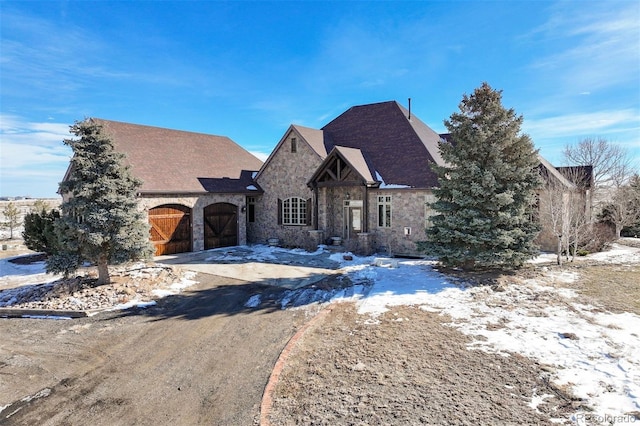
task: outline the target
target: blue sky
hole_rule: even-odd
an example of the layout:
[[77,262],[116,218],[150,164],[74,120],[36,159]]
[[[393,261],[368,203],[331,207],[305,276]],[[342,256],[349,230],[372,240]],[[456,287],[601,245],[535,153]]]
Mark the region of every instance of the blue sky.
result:
[[588,137],[602,137],[626,147],[640,168],[640,1],[477,1],[397,2],[325,1],[312,2],[112,1],[0,1],[1,30],[0,89],[0,196],[54,197],[71,153],[62,143],[73,121],[94,117],[227,136],[264,159],[292,123],[319,128],[352,105],[392,100],[405,104],[411,96],[413,113],[438,132],[446,132],[443,121],[456,111],[464,93],[470,93],[484,81],[503,92],[503,104],[524,116],[523,131],[530,135],[543,156],[556,165],[563,165],[562,148]]

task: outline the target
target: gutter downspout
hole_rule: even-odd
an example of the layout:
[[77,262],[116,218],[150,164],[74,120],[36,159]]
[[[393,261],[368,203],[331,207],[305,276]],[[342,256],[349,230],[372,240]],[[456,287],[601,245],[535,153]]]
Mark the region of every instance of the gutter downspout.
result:
[[364,223],[363,232],[368,234],[369,230],[369,224],[368,197],[369,193],[367,185],[365,181],[364,187],[365,191],[364,192],[363,208],[364,212]]
[[313,184],[314,200],[314,213],[315,211],[314,218],[314,229],[317,230],[319,229],[319,211],[318,207],[319,207],[318,193],[318,189],[317,185]]

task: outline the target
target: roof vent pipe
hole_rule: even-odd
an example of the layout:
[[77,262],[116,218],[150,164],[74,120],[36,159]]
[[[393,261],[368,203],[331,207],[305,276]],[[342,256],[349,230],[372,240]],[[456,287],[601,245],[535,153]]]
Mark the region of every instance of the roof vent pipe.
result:
[[411,120],[411,98],[408,98],[408,110],[409,114],[408,115],[408,119]]

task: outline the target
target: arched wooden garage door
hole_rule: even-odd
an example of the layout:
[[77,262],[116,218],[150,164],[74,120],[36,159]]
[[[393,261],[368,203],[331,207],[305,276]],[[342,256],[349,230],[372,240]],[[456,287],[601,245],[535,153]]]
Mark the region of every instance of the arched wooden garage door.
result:
[[191,209],[182,205],[172,204],[170,205],[163,205],[149,210],[149,222],[151,226],[151,239],[155,248],[155,255],[161,255],[187,252],[191,251]]
[[218,203],[207,206],[204,210],[204,233],[205,238],[204,245],[206,249],[221,247],[234,246],[238,244],[237,217],[237,206],[227,203]]

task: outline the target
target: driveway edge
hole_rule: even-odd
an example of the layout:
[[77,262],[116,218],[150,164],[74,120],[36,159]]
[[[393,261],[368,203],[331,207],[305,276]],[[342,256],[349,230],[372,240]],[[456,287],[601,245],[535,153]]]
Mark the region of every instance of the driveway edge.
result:
[[94,312],[81,310],[66,310],[44,309],[16,308],[0,308],[0,317],[11,318],[34,317],[53,317],[76,318],[82,318],[90,316],[94,314]]
[[275,364],[264,391],[260,409],[260,426],[271,426],[268,416],[270,414],[273,402],[273,395],[283,368],[289,356],[299,341],[310,327],[328,315],[333,309],[333,304],[322,310],[300,328],[288,342],[280,354]]

